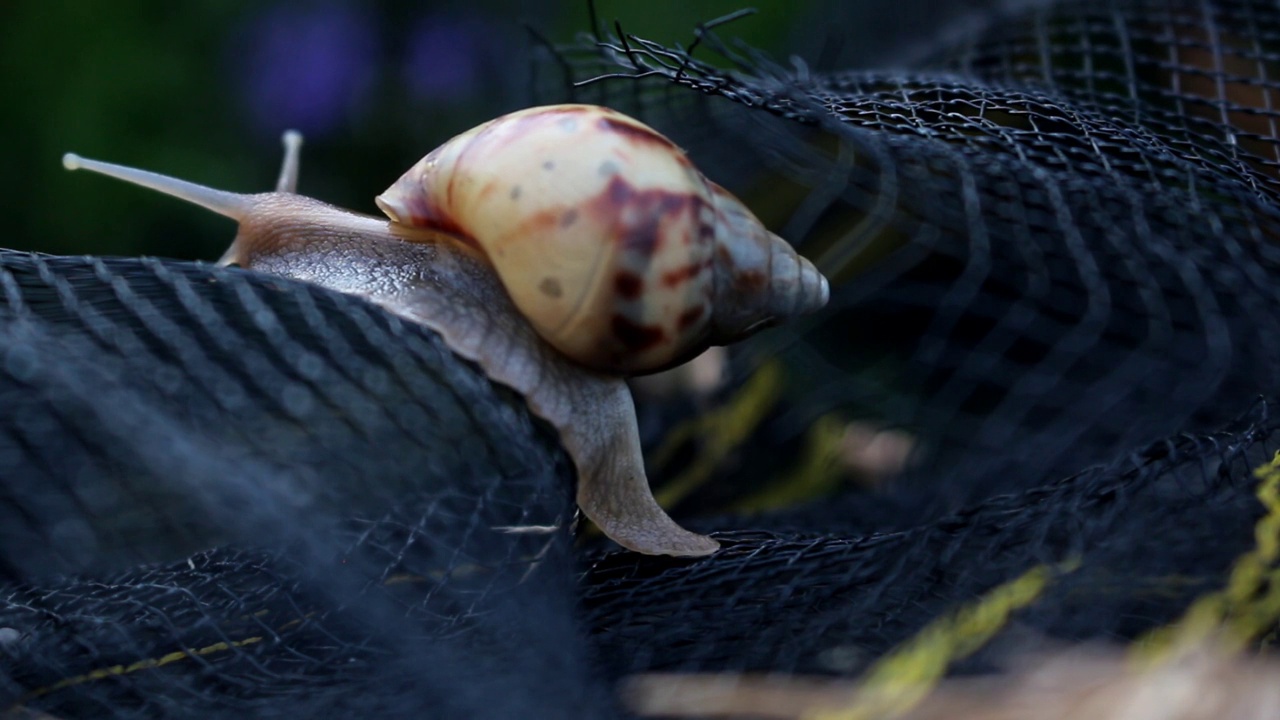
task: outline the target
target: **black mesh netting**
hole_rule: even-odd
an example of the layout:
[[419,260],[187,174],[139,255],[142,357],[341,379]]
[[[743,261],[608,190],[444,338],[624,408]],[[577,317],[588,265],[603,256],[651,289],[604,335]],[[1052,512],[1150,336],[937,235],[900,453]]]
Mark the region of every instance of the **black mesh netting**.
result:
[[[1094,639],[1126,644],[1179,620],[1195,602],[1239,581],[1240,557],[1252,557],[1270,578],[1272,524],[1255,474],[1279,449],[1280,292],[1276,84],[1280,63],[1280,8],[1250,3],[1113,2],[1052,5],[984,15],[984,25],[910,70],[857,73],[779,66],[705,32],[696,51],[731,71],[634,37],[589,37],[558,52],[550,70],[576,83],[573,96],[637,112],[688,146],[712,178],[738,178],[734,189],[833,278],[831,307],[734,354],[732,383],[709,409],[704,401],[642,405],[647,435],[684,437],[653,462],[685,524],[719,536],[723,550],[699,561],[635,555],[573,530],[572,469],[550,430],[430,334],[353,298],[252,273],[158,260],[63,258],[0,251],[0,716],[615,717],[630,713],[615,690],[624,678],[654,671],[856,677],[932,623],[1041,567],[1052,569],[1047,583],[952,664],[953,673],[987,673],[1025,649]],[[886,485],[840,470],[836,483],[814,483],[810,456],[830,421],[901,432],[917,449],[902,475]],[[1275,604],[1261,603],[1246,639],[1264,647],[1276,627]],[[747,422],[732,414],[766,395],[765,409]],[[783,377],[781,389],[761,391],[760,376]]]

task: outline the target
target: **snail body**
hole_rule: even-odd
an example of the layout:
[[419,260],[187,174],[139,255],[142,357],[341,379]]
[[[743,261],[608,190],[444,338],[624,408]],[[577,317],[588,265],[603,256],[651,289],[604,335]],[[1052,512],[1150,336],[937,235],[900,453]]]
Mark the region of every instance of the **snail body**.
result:
[[[426,157],[377,200],[392,221],[345,210],[295,193],[301,142],[296,132],[285,134],[286,157],[275,193],[234,194],[126,167],[65,155],[66,168],[92,170],[184,198],[239,221],[239,233],[219,262],[309,282],[363,298],[439,333],[451,350],[478,364],[488,377],[521,393],[533,413],[553,424],[578,471],[577,505],[609,538],[637,552],[690,556],[714,553],[718,543],[677,525],[654,500],[645,475],[633,402],[622,375],[655,371],[784,317],[821,306],[827,298],[827,281],[782,241],[767,233],[740,203],[701,176],[668,140],[665,159],[621,152],[632,145],[591,137],[611,127],[600,119],[628,123],[624,138],[643,131],[666,141],[654,131],[613,111],[587,106],[562,106],[517,112],[460,135]],[[617,174],[575,156],[611,147]],[[733,293],[768,296],[770,289],[800,297],[732,304]],[[638,274],[642,291],[659,288],[648,307],[622,276]],[[719,277],[716,255],[725,257],[722,267],[747,268],[748,280]],[[567,171],[549,182],[535,179],[547,160]],[[527,148],[519,144],[519,127],[540,128]],[[565,131],[564,116],[578,118],[578,134]],[[625,156],[641,157],[640,170],[628,172]],[[680,320],[693,306],[702,308],[697,321]],[[547,139],[557,133],[572,147],[563,150]],[[657,191],[667,200],[630,200]],[[551,132],[536,117],[542,112],[553,118]],[[660,145],[646,135],[641,150]],[[503,208],[514,194],[526,202]],[[696,198],[670,199],[681,193],[703,193]],[[673,272],[687,279],[661,284]],[[733,233],[749,235],[736,249]],[[569,232],[578,223],[595,233]]]

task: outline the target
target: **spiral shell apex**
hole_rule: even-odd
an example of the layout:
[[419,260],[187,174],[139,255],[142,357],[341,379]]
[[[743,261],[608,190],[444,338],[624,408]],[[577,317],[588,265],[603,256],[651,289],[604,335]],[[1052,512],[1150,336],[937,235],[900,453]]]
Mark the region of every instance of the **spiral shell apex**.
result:
[[818,309],[828,301],[828,282],[810,263],[763,226],[740,201],[704,177],[680,149],[652,128],[607,108],[584,105],[536,107],[500,117],[454,138],[424,157],[376,200],[395,222],[447,232],[480,250],[494,267],[510,297],[543,339],[573,360],[593,369],[637,374],[656,371],[686,360],[712,344],[723,344],[793,316]]

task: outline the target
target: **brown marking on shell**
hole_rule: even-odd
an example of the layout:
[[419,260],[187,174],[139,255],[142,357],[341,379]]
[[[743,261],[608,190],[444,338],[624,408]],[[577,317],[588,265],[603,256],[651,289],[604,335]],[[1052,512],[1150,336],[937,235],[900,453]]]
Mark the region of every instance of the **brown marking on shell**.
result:
[[677,324],[678,331],[684,332],[694,325],[703,318],[706,308],[702,305],[697,305],[687,309],[680,314]]
[[[550,231],[554,231],[572,224],[578,220],[578,214],[576,210],[570,210],[566,212],[559,207],[549,209],[536,212],[525,213],[519,224],[520,233],[528,235]],[[566,215],[572,216],[566,223]]]
[[691,263],[676,269],[662,274],[661,278],[661,282],[664,287],[674,288],[691,280],[697,277],[707,265],[704,263]]
[[408,217],[398,218],[403,225],[437,230],[457,237],[472,247],[478,247],[474,238],[455,218],[436,203],[430,194],[418,191],[405,191],[403,187],[393,186],[392,191],[396,192]]
[[411,213],[411,224],[416,227],[434,229],[460,238],[467,244],[477,248],[478,246],[474,238],[459,224],[450,215],[425,213]]
[[662,217],[649,213],[644,213],[640,223],[622,229],[617,240],[620,248],[639,253],[645,257],[651,257],[657,252],[663,241],[662,232]]
[[698,228],[698,239],[705,240],[713,240],[716,232],[716,225],[713,217],[709,218],[699,217]]
[[[449,171],[445,189],[445,205],[449,207],[454,207],[454,192],[456,183],[460,178],[460,173]],[[463,146],[457,157],[456,164],[460,164],[467,153],[474,145],[474,143],[468,143]]]
[[756,293],[764,291],[769,284],[769,277],[766,272],[758,269],[740,269],[735,265],[732,253],[724,245],[716,244],[716,254],[720,264],[720,270],[729,273],[732,279],[732,285],[736,291],[746,293]]
[[677,156],[683,158],[683,154],[672,141],[654,130],[645,126],[623,120],[619,118],[606,115],[599,119],[598,124],[601,129],[606,132],[615,132],[626,136],[631,139],[644,143],[651,143],[676,150]]
[[636,352],[642,352],[664,342],[666,335],[665,331],[659,326],[650,326],[640,325],[621,314],[614,314],[611,321],[611,330],[616,339],[627,349]]
[[628,207],[640,222],[618,229],[619,234],[616,240],[620,248],[646,256],[651,256],[659,250],[664,239],[662,231],[664,223],[670,218],[689,211],[696,219],[704,200],[692,192],[674,192],[662,189],[637,189],[619,175],[614,175],[607,186],[592,204],[592,211],[606,217],[621,217],[627,214],[621,210]]
[[634,300],[640,297],[644,288],[644,283],[643,278],[636,274],[625,270],[620,270],[615,277],[615,291],[621,297],[628,300]]
[[610,177],[610,181],[601,197],[605,199],[607,203],[615,207],[625,205],[636,192],[634,187],[619,175],[616,174]]
[[544,294],[552,298],[560,298],[563,294],[563,290],[561,282],[557,278],[549,277],[545,277],[539,284],[539,290]]
[[480,127],[476,133],[471,137],[472,142],[481,141],[488,141],[487,136],[497,132],[505,133],[512,138],[520,138],[525,136],[528,131],[524,126],[548,124],[552,122],[559,122],[566,115],[577,115],[583,112],[582,107],[568,106],[548,106],[540,108],[535,112],[517,113],[491,121]]
[[769,283],[767,274],[758,270],[746,270],[734,273],[734,285],[742,290],[752,292],[760,292],[766,289]]

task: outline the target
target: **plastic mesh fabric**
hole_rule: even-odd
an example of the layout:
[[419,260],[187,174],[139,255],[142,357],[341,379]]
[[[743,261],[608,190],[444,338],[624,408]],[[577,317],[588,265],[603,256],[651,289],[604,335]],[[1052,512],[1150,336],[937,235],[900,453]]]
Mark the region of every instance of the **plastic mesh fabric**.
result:
[[[1058,4],[987,16],[987,26],[908,72],[783,72],[765,59],[720,46],[739,66],[731,73],[634,37],[563,48],[559,68],[578,80],[622,74],[578,87],[575,96],[633,110],[690,146],[713,179],[741,178],[735,190],[833,277],[832,306],[811,320],[761,338],[734,359],[740,383],[721,400],[751,421],[703,424],[658,470],[683,490],[684,523],[719,535],[725,549],[699,561],[637,556],[588,537],[570,550],[571,473],[549,430],[430,335],[351,298],[247,273],[148,260],[59,259],[0,252],[0,477],[0,712],[50,712],[57,716],[234,716],[622,717],[618,681],[657,671],[855,678],[913,639],[953,673],[993,672],[1027,651],[1086,640],[1147,641],[1226,586],[1232,591],[1205,616],[1256,648],[1275,636],[1278,505],[1258,478],[1279,449],[1280,312],[1269,70],[1280,9],[1251,3]],[[919,447],[917,462],[892,486],[808,485],[803,447],[830,418],[904,428]],[[986,624],[937,625],[964,606],[986,608]]]
[[[572,484],[567,461],[547,429],[535,424],[517,399],[444,350],[438,338],[349,297],[247,273],[147,260],[56,258],[0,252],[0,285],[9,301],[0,354],[0,453],[5,481],[0,496],[0,562],[8,581],[0,596],[1,706],[20,703],[65,716],[318,715],[432,709],[437,716],[504,717],[549,690],[574,709],[594,705],[573,639],[568,550]],[[561,650],[537,679],[528,652],[554,642]],[[507,687],[504,696],[480,699],[454,691],[462,682]]]
[[[716,142],[741,149],[728,166],[760,164],[771,174],[757,185],[739,187],[770,222],[817,260],[836,284],[830,309],[811,326],[791,357],[805,379],[793,420],[795,428],[830,410],[907,428],[919,436],[933,461],[916,483],[944,509],[998,491],[1034,485],[1184,428],[1210,429],[1241,413],[1254,396],[1274,388],[1277,212],[1249,163],[1227,162],[1221,142],[1228,127],[1194,148],[1165,112],[1143,102],[1105,103],[1100,91],[1056,92],[1067,80],[1051,84],[989,76],[1010,65],[1038,78],[1027,63],[999,60],[1006,49],[1044,46],[1056,72],[1084,84],[1091,64],[1068,51],[1084,42],[1102,54],[1103,37],[1080,38],[1078,15],[1100,14],[1121,30],[1112,41],[1137,69],[1166,62],[1153,45],[1125,35],[1123,18],[1146,18],[1150,8],[1140,2],[1043,10],[998,21],[939,72],[787,74],[761,59],[736,56],[746,72],[728,73],[638,38],[568,54],[587,81],[606,72],[645,77],[607,79],[580,87],[581,98],[639,105],[664,130],[690,129],[691,145],[714,161]],[[1280,17],[1274,9],[1252,8],[1260,34]],[[1222,3],[1209,18],[1240,16],[1237,3]],[[697,100],[678,88],[692,88],[715,99]]]
[[[730,72],[636,37],[589,40],[564,52],[580,83],[575,98],[632,107],[688,146],[716,179],[743,177],[743,168],[764,168],[765,178],[735,186],[772,226],[801,247],[834,279],[832,307],[799,334],[757,345],[757,356],[779,353],[793,368],[787,400],[712,485],[738,484],[755,493],[779,440],[831,414],[907,429],[920,441],[919,464],[887,495],[850,491],[805,505],[746,518],[720,517],[704,526],[768,530],[710,562],[679,568],[609,556],[590,570],[586,604],[620,674],[650,671],[860,673],[930,623],[1037,566],[1072,567],[961,670],[986,669],[1011,650],[1054,640],[1131,641],[1182,616],[1196,599],[1223,586],[1234,561],[1275,531],[1253,526],[1263,513],[1253,473],[1275,450],[1266,404],[1245,416],[1258,394],[1274,398],[1277,354],[1276,214],[1269,71],[1277,56],[1268,49],[1280,12],[1262,3],[1056,3],[987,18],[987,27],[910,71],[820,73],[788,69],[704,34],[700,42],[734,63]],[[1237,415],[1247,420],[1220,434],[1158,438],[1178,432],[1216,429]],[[694,630],[679,626],[688,617],[709,619]],[[706,508],[707,492],[684,507]]]
[[1038,86],[1074,103],[1090,105],[1153,130],[1178,154],[1251,188],[1273,202],[1276,196],[1278,161],[1276,98],[1280,32],[1275,8],[1265,3],[1240,2],[1203,4],[1132,3],[1119,8],[1099,3],[1062,4],[992,27],[934,63],[994,83]]
[[[1129,460],[1021,493],[997,497],[938,521],[897,533],[834,537],[822,527],[801,529],[805,515],[753,522],[756,527],[780,526],[776,531],[738,534],[715,559],[687,565],[614,553],[594,563],[585,577],[585,604],[598,641],[620,675],[640,671],[708,671],[857,673],[944,613],[1041,564],[1080,563],[1018,619],[995,656],[1047,639],[1128,641],[1179,617],[1193,599],[1220,586],[1235,559],[1253,547],[1254,524],[1264,511],[1253,495],[1252,469],[1265,463],[1276,448],[1275,425],[1264,405],[1250,421],[1223,434],[1179,438],[1155,445]],[[989,660],[978,659],[968,667],[989,667]]]

